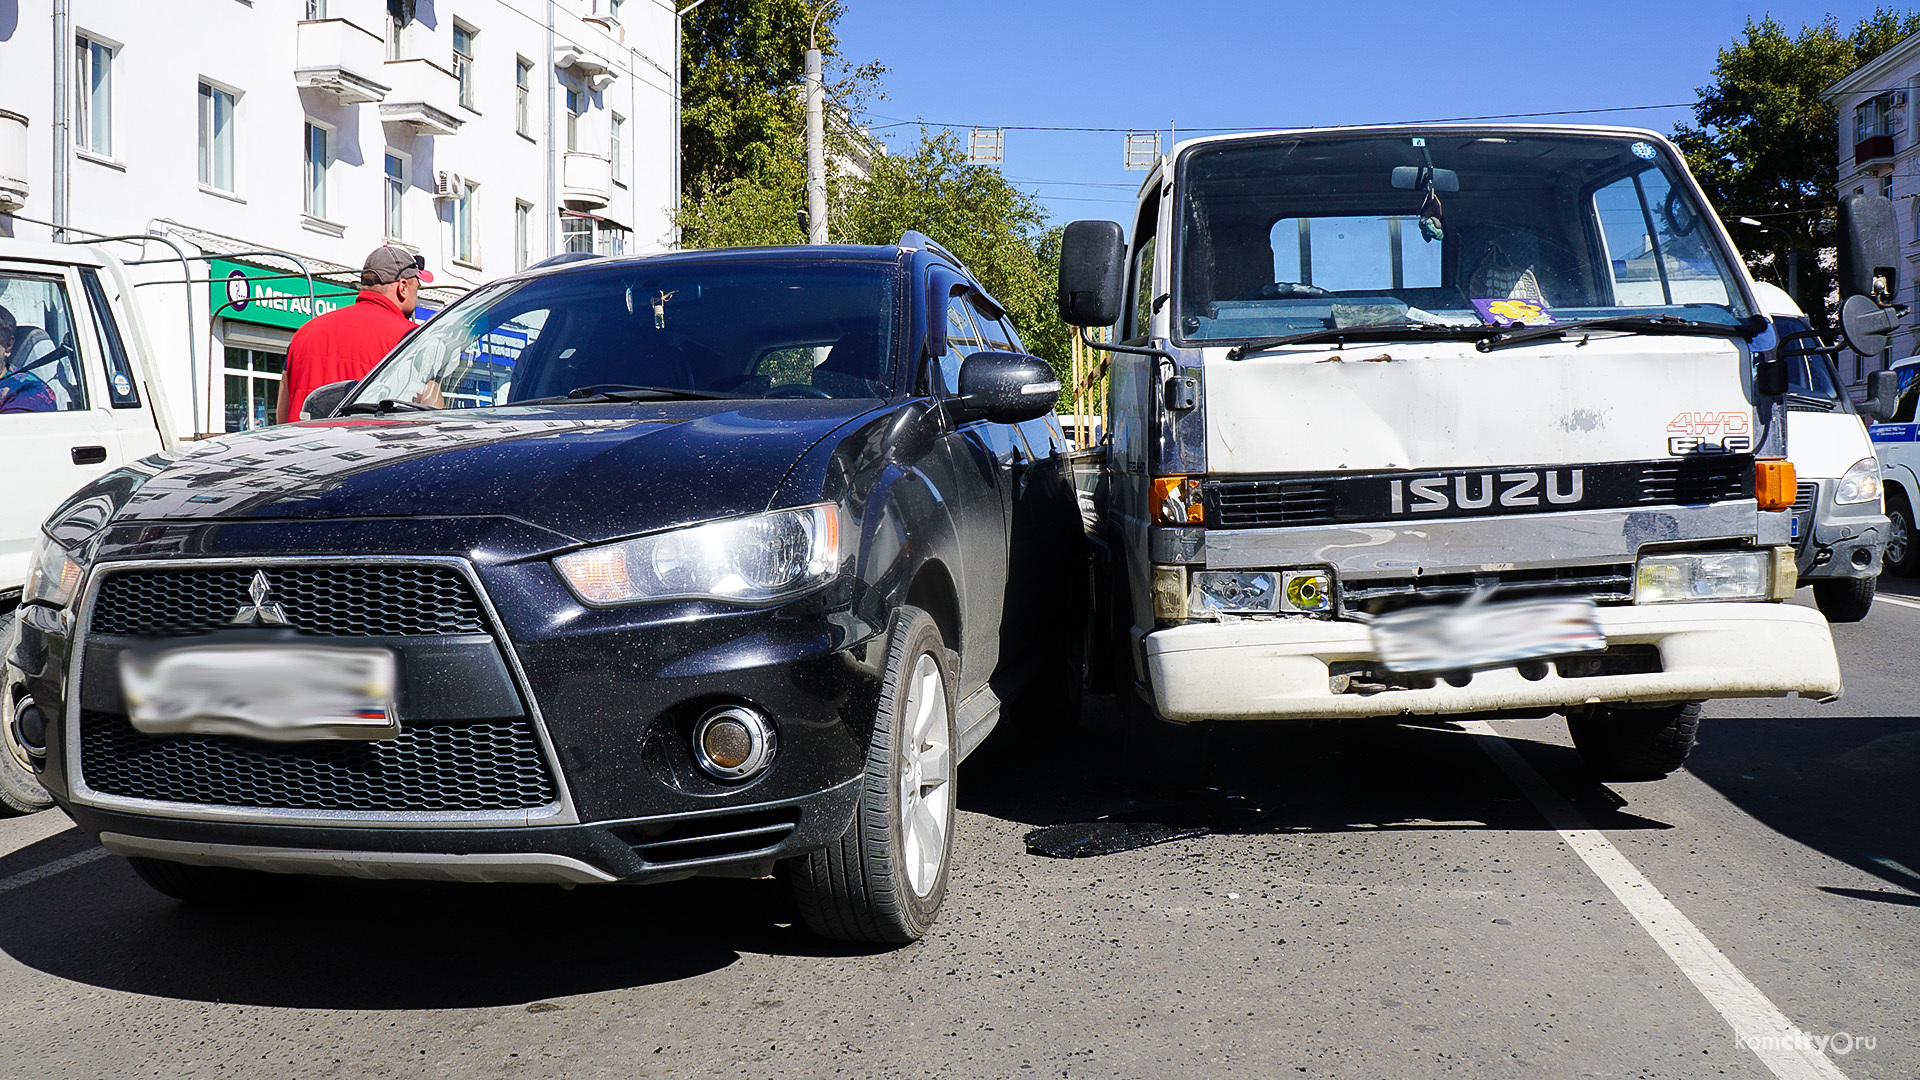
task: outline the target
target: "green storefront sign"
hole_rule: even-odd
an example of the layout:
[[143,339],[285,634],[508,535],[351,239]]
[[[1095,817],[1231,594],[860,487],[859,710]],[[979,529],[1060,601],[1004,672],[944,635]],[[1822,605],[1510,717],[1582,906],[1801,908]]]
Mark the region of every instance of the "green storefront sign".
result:
[[211,261],[210,311],[213,315],[234,320],[295,330],[314,317],[353,303],[357,292],[334,283],[314,279],[312,296],[308,295],[306,278],[281,270],[272,270],[216,258]]

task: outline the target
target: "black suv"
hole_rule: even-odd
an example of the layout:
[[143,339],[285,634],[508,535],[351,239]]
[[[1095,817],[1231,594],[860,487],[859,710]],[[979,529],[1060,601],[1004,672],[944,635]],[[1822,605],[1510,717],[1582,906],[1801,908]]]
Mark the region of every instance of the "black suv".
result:
[[1003,700],[1075,708],[1085,559],[1049,364],[1026,354],[1002,310],[956,259],[912,232],[896,246],[728,250],[566,262],[482,287],[417,330],[357,387],[335,384],[321,419],[221,439],[112,473],[81,491],[50,518],[4,673],[19,732],[54,799],[157,889],[183,899],[218,900],[253,889],[267,872],[571,884],[783,872],[815,932],[851,940],[912,941],[932,923],[945,892],[953,846],[956,767],[997,723]]

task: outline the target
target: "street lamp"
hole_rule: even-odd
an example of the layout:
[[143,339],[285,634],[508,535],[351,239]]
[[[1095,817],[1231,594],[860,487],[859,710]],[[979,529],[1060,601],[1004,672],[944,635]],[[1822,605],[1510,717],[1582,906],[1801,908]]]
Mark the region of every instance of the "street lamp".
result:
[[1740,223],[1759,228],[1763,230],[1778,233],[1786,239],[1786,244],[1788,267],[1788,291],[1798,302],[1798,255],[1793,242],[1795,238],[1791,232],[1774,226],[1768,225],[1754,218],[1744,216],[1735,219]]

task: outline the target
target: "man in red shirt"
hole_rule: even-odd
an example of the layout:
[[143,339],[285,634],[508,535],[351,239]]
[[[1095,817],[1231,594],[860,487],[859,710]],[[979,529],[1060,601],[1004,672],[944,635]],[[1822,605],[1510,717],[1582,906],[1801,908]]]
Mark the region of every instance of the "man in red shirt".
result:
[[277,417],[279,423],[297,420],[308,393],[325,384],[364,377],[414,325],[413,316],[421,283],[432,283],[432,274],[424,269],[424,258],[390,245],[373,250],[363,265],[360,290],[355,303],[314,318],[297,330],[290,344],[279,395]]

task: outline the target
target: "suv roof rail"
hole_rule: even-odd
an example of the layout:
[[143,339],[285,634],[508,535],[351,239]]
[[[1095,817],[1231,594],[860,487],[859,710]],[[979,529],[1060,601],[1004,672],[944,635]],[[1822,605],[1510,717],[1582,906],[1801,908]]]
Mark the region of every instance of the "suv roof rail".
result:
[[526,269],[530,271],[564,265],[576,262],[602,258],[599,254],[590,252],[566,251],[531,264]]

